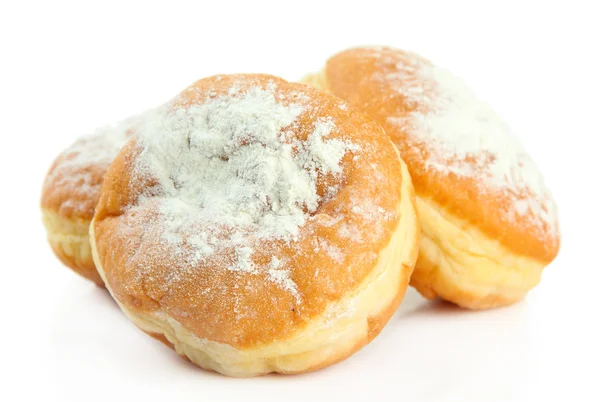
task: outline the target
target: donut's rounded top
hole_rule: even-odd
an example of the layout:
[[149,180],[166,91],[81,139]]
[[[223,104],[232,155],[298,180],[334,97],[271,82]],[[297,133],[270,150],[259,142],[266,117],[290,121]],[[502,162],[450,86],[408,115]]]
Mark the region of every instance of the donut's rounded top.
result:
[[108,167],[121,148],[132,134],[143,117],[139,115],[122,121],[114,125],[104,127],[91,134],[79,138],[56,158],[46,176],[43,184],[41,202],[42,208],[56,212],[61,218],[72,219],[79,219],[90,221],[93,217],[95,208],[100,196],[100,189]]
[[553,259],[559,248],[559,234],[555,204],[543,181],[542,175],[504,121],[486,104],[478,100],[461,80],[416,54],[386,47],[349,49],[330,58],[320,76],[311,78],[317,85],[347,101],[382,124],[397,146],[410,171],[417,195],[431,198],[460,217],[474,224],[515,252],[545,261]]
[[327,306],[355,290],[377,264],[378,254],[388,243],[399,222],[401,162],[392,143],[378,124],[337,98],[307,86],[266,75],[221,75],[199,80],[150,118],[118,155],[107,174],[92,227],[97,260],[111,290],[119,302],[138,312],[164,311],[198,337],[243,348],[257,346],[290,336],[314,317],[326,312]]

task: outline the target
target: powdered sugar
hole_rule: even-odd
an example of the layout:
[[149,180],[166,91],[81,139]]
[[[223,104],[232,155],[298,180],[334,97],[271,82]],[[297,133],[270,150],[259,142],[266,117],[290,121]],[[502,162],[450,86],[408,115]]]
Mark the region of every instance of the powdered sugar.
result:
[[271,261],[268,268],[268,276],[270,280],[276,283],[288,291],[297,299],[299,299],[299,294],[298,289],[296,284],[289,276],[289,271],[285,270],[281,261],[276,257],[272,257]]
[[339,264],[343,263],[345,259],[345,255],[339,247],[332,245],[334,244],[325,243],[324,246],[326,252],[329,257],[334,261]]
[[73,165],[92,164],[110,164],[120,149],[128,139],[128,131],[131,127],[130,119],[112,126],[107,126],[97,130],[91,134],[80,138],[66,151],[74,156],[68,162]]
[[363,241],[363,237],[359,228],[355,225],[345,223],[341,223],[339,227],[338,232],[341,237],[349,240],[355,243],[360,243]]
[[298,158],[302,166],[314,174],[319,170],[324,173],[341,173],[339,162],[344,155],[349,150],[355,151],[360,148],[354,144],[348,143],[337,139],[325,140],[334,127],[334,122],[330,119],[320,119],[315,126],[314,131],[309,135],[305,145],[299,153]]
[[143,118],[147,114],[142,114],[119,122],[113,125],[103,127],[90,134],[79,138],[58,157],[56,166],[51,170],[45,180],[45,190],[54,191],[63,191],[70,195],[62,202],[62,206],[73,210],[75,214],[88,214],[90,219],[100,194],[100,189],[104,173],[119,151],[132,134],[132,130]]
[[75,155],[69,162],[73,164],[110,164],[117,154],[133,133],[134,128],[142,122],[145,117],[150,115],[152,111],[147,112],[122,120],[114,124],[100,128],[91,134],[80,138],[65,152]]
[[482,191],[499,191],[513,199],[513,206],[507,213],[508,218],[512,214],[523,216],[533,213],[539,219],[538,223],[554,228],[556,224],[556,210],[550,195],[544,184],[542,176],[521,144],[504,121],[486,104],[478,100],[471,90],[459,79],[446,70],[438,68],[416,55],[410,55],[394,65],[388,57],[380,55],[382,63],[387,66],[385,74],[375,75],[374,80],[387,84],[402,96],[409,112],[405,114],[389,117],[388,122],[408,130],[413,141],[426,145],[431,154],[426,162],[427,168],[464,177],[475,177],[482,183]]
[[[163,108],[145,122],[140,131],[140,175],[150,175],[159,181],[151,195],[142,196],[137,202],[141,205],[158,200],[161,216],[162,240],[174,246],[185,245],[193,249],[190,266],[223,249],[233,250],[233,256],[226,268],[233,271],[255,274],[262,270],[253,261],[256,241],[267,239],[293,241],[311,213],[315,211],[322,200],[317,191],[317,177],[321,174],[341,175],[340,163],[346,152],[359,150],[357,146],[342,140],[327,138],[335,125],[331,119],[317,120],[305,141],[295,140],[288,132],[305,108],[301,102],[284,104],[274,94],[274,88],[265,89],[256,87],[241,93],[234,87],[227,95],[208,97],[205,102],[193,106]],[[285,268],[285,262],[273,259],[266,270],[267,278],[298,297],[297,288]]]

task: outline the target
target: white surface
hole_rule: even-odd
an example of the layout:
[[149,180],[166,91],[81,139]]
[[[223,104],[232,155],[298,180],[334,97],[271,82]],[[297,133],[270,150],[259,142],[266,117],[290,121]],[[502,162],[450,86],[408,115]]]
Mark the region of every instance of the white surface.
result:
[[[251,0],[240,7],[218,1],[211,4],[169,2],[165,7],[104,1],[92,6],[85,2],[3,2],[0,6],[0,82],[1,184],[2,320],[0,336],[2,374],[0,400],[82,401],[229,400],[236,396],[249,400],[311,400],[329,397],[350,400],[463,401],[600,400],[597,389],[599,349],[597,292],[600,266],[598,255],[598,145],[599,68],[596,58],[599,34],[592,2],[498,2],[502,7],[479,2],[465,8],[456,2],[413,1],[404,6],[390,0],[388,7],[371,0],[356,5],[328,6],[325,1],[288,3],[268,7]],[[271,376],[248,380],[229,379],[195,368],[130,324],[105,292],[79,278],[57,263],[45,241],[38,210],[41,181],[54,156],[78,135],[160,103],[203,75],[232,72],[269,72],[291,80],[319,67],[330,53],[357,44],[389,44],[418,51],[464,78],[510,122],[544,173],[558,203],[563,235],[561,255],[545,272],[541,285],[522,303],[509,308],[475,313],[424,301],[413,290],[377,340],[346,361],[316,373],[293,377]]]

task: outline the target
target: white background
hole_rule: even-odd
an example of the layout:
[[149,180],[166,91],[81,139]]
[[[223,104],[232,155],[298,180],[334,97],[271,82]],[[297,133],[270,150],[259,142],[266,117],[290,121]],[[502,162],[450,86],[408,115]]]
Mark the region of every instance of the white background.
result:
[[[599,317],[597,292],[599,276],[598,148],[600,95],[598,54],[600,33],[594,2],[454,2],[400,1],[322,2],[282,1],[270,5],[251,0],[233,5],[223,1],[154,4],[104,1],[97,2],[29,1],[2,2],[0,8],[0,88],[1,262],[0,401],[145,401],[230,400],[237,396],[249,401],[330,399],[416,401],[529,401],[551,399],[598,401]],[[38,208],[42,179],[54,156],[80,134],[163,102],[197,79],[215,73],[268,72],[292,80],[319,68],[330,54],[348,47],[363,44],[386,44],[416,51],[461,76],[508,120],[542,169],[559,205],[563,237],[561,254],[544,273],[541,285],[523,302],[509,308],[485,312],[468,312],[439,303],[428,303],[411,290],[392,321],[375,341],[345,362],[321,371],[301,376],[270,376],[247,380],[230,379],[199,370],[128,323],[108,294],[61,267],[47,246]]]

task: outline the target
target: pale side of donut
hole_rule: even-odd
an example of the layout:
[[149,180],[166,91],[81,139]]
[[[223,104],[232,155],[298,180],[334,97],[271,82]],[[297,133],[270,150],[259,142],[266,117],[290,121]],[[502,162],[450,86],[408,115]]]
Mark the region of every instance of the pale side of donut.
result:
[[70,219],[59,216],[55,211],[48,209],[42,209],[42,219],[47,232],[47,239],[54,253],[60,260],[64,264],[83,277],[94,282],[99,286],[105,286],[94,265],[89,240],[89,227],[90,221],[83,219]]
[[509,304],[520,299],[539,282],[542,270],[558,253],[559,235],[555,204],[539,172],[521,145],[502,120],[485,104],[476,99],[464,83],[445,70],[438,68],[416,54],[388,48],[375,47],[350,49],[332,57],[320,73],[307,75],[302,81],[340,97],[378,121],[394,141],[407,164],[415,186],[423,231],[420,255],[411,282],[427,298],[438,296],[468,308],[487,308]]
[[264,75],[211,76],[194,84],[140,130],[140,134],[123,148],[109,169],[90,230],[94,259],[107,287],[124,311],[139,327],[200,366],[234,376],[250,376],[273,372],[293,373],[316,369],[345,358],[379,333],[403,297],[418,249],[418,225],[411,179],[395,147],[377,124],[336,98],[309,87]]
[[[266,374],[270,372],[289,373],[298,373],[316,370],[344,359],[372,340],[386,324],[402,300],[412,272],[418,249],[405,246],[419,235],[418,220],[415,209],[413,189],[406,166],[402,162],[403,198],[397,209],[401,219],[389,243],[379,254],[377,265],[359,287],[341,300],[332,303],[320,317],[314,319],[297,335],[287,340],[262,347],[239,350],[226,344],[199,338],[163,311],[148,313],[139,313],[125,306],[115,298],[124,312],[138,327],[164,343],[173,347],[177,353],[203,368],[235,377],[245,377]],[[99,273],[103,272],[101,266],[97,264]]]
[[100,195],[100,189],[106,170],[120,149],[133,133],[133,129],[143,118],[143,113],[110,126],[103,127],[92,134],[79,138],[56,158],[46,176],[43,184],[41,200],[42,220],[47,233],[48,241],[57,257],[67,266],[77,273],[103,287],[104,285],[94,266],[89,243],[89,225],[93,217],[94,211]]
[[419,269],[414,272],[410,282],[426,297],[432,299],[438,296],[445,300],[449,300],[463,307],[474,309],[485,309],[510,304],[520,300],[527,291],[538,284],[545,264],[531,257],[516,254],[497,241],[492,239],[467,221],[454,216],[427,199],[417,197],[417,205],[422,229],[420,242]]

